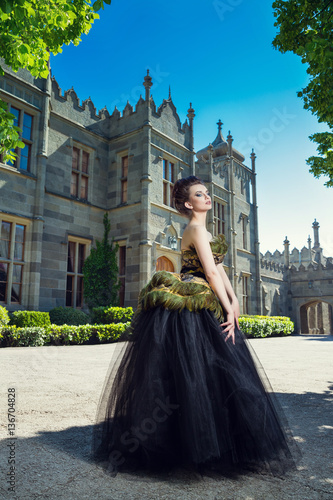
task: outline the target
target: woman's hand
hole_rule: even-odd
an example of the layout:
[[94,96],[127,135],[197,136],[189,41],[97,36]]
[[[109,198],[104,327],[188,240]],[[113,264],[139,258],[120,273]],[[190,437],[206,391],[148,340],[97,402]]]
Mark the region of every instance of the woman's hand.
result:
[[223,327],[223,333],[227,333],[227,335],[225,339],[225,343],[230,337],[234,346],[235,342],[235,319],[234,312],[231,312],[227,314],[227,321],[221,324],[220,326]]

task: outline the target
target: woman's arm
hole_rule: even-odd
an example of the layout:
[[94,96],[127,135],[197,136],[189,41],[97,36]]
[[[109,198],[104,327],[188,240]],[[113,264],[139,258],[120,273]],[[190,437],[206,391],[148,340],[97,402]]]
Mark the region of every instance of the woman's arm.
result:
[[239,329],[239,324],[238,319],[240,315],[240,311],[239,304],[238,300],[235,294],[229,279],[226,273],[222,263],[217,265],[217,268],[220,274],[224,284],[227,293],[233,310],[237,326]]
[[220,301],[227,316],[227,321],[221,326],[225,326],[224,331],[229,333],[228,334],[225,340],[231,337],[234,344],[235,342],[234,330],[235,324],[235,318],[233,309],[222,277],[215,263],[209,242],[207,232],[204,226],[194,226],[188,229],[190,238],[196,250],[205,274],[207,280]]

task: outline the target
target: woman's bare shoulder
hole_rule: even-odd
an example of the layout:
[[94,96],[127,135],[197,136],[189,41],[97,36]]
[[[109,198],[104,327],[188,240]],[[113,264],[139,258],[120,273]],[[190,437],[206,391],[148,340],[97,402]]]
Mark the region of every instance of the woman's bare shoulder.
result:
[[198,239],[207,238],[208,242],[211,238],[211,234],[207,231],[205,226],[197,224],[189,224],[185,229],[182,238],[182,250],[186,250],[191,248],[195,244]]

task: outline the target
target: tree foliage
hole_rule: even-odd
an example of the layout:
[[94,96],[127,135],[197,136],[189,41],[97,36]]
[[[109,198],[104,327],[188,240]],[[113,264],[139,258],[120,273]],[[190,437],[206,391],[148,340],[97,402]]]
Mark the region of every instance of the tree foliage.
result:
[[[304,108],[309,110],[317,117],[319,122],[326,123],[332,131],[333,127],[333,0],[275,0],[273,3],[274,15],[276,19],[275,25],[279,30],[272,45],[283,53],[290,51],[301,57],[302,63],[306,64],[309,77],[309,83],[305,88],[298,92],[298,96],[302,98],[304,103]],[[326,185],[333,187],[333,133],[331,132],[315,133],[310,136],[311,140],[318,144],[317,149],[320,156],[312,156],[307,161],[311,171],[318,179],[321,175],[328,176]]]
[[[72,43],[77,46],[81,40],[81,35],[88,33],[95,19],[99,17],[96,11],[104,7],[104,3],[110,4],[112,0],[97,0],[92,4],[90,0],[0,0],[0,56],[6,64],[16,71],[20,68],[25,68],[35,77],[47,78],[49,71],[49,61],[50,53],[55,55],[61,52],[63,45]],[[4,157],[4,161],[13,160],[14,156],[10,151],[23,146],[19,138],[18,129],[13,126],[14,116],[7,112],[6,104],[0,101],[0,152]],[[4,73],[0,65],[0,74]]]
[[120,286],[118,275],[117,257],[118,245],[113,245],[113,240],[109,244],[110,222],[106,212],[103,219],[104,229],[104,235],[101,242],[96,241],[96,248],[92,249],[90,254],[85,261],[83,270],[84,282],[84,297],[89,308],[101,306],[113,306],[118,305],[118,293]]

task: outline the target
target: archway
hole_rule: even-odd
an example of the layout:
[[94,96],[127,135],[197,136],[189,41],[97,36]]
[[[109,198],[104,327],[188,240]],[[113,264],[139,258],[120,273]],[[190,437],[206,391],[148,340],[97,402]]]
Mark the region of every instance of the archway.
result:
[[174,272],[174,266],[172,262],[166,257],[164,256],[162,256],[158,258],[156,262],[156,271],[159,271],[164,270],[170,272]]
[[301,329],[301,333],[316,334],[320,335],[327,334],[333,334],[333,321],[332,306],[326,302],[320,301],[313,301],[303,305],[300,309]]

